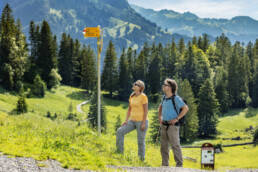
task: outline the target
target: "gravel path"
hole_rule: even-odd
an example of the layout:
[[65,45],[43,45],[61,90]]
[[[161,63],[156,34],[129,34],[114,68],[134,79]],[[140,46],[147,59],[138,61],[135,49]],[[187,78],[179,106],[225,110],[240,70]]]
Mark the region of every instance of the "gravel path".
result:
[[89,170],[85,171],[77,170],[66,169],[61,167],[60,163],[54,160],[39,161],[35,160],[32,158],[16,157],[10,158],[6,155],[1,155],[0,158],[0,172],[76,172],[92,172]]
[[81,113],[84,113],[81,108],[81,106],[89,102],[90,101],[86,101],[84,102],[80,103],[82,104],[77,105],[77,111]]
[[[10,158],[6,155],[2,155],[1,151],[0,153],[0,172],[93,172],[90,170],[75,170],[62,168],[60,163],[54,160],[39,161],[35,160],[32,158],[16,157]],[[193,169],[186,168],[164,167],[136,167],[116,166],[108,165],[107,167],[116,171],[123,171],[144,172],[210,172],[212,171]],[[258,172],[258,169],[237,169],[235,170],[226,170],[229,172]]]

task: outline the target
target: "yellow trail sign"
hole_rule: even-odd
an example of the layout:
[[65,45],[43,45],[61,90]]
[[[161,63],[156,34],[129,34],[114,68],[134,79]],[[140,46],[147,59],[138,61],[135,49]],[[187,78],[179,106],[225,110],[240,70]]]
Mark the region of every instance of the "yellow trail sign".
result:
[[83,31],[84,36],[87,37],[100,37],[100,27],[85,27]]

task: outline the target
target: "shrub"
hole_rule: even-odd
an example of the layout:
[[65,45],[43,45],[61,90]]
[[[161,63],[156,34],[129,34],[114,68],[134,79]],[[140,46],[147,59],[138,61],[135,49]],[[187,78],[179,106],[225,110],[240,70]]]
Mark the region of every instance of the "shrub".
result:
[[37,96],[44,97],[46,89],[46,85],[44,81],[42,80],[41,79],[39,75],[37,75],[34,80],[33,90],[33,94]]
[[23,96],[19,98],[17,102],[17,112],[24,113],[26,113],[28,110],[28,104],[27,106],[26,100],[24,96]]
[[255,142],[255,147],[258,143],[258,128],[256,128],[254,135],[253,141]]

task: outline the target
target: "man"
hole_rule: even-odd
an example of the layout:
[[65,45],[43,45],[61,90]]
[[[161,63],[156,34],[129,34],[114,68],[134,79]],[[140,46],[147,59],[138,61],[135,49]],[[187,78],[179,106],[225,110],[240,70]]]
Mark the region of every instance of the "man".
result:
[[[162,166],[169,166],[169,144],[171,145],[174,156],[174,159],[176,163],[176,167],[182,167],[183,165],[183,161],[182,152],[180,144],[179,128],[180,128],[178,121],[186,114],[189,109],[187,105],[184,103],[180,97],[176,95],[177,91],[177,85],[175,81],[175,80],[170,79],[166,79],[164,82],[163,86],[163,90],[165,94],[159,107],[159,120],[161,127],[161,148],[162,162]],[[172,101],[172,98],[174,98],[175,105],[175,109]],[[177,112],[175,110],[176,108]]]

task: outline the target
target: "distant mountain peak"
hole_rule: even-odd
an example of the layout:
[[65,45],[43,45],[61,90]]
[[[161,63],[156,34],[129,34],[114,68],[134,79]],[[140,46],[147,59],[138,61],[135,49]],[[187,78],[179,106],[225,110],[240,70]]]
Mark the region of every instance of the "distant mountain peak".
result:
[[174,33],[177,33],[189,36],[201,36],[204,32],[213,37],[219,36],[223,33],[230,38],[231,42],[240,41],[246,43],[250,41],[255,41],[258,37],[258,21],[251,18],[247,16],[236,16],[231,19],[201,18],[194,14],[190,12],[178,13],[172,10],[166,10],[168,9],[161,10],[156,12],[156,11],[147,10],[143,8],[139,7],[135,8],[132,6],[137,12],[147,19],[155,23],[162,28]]

